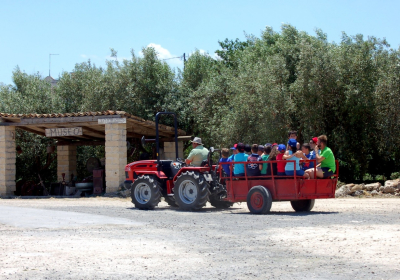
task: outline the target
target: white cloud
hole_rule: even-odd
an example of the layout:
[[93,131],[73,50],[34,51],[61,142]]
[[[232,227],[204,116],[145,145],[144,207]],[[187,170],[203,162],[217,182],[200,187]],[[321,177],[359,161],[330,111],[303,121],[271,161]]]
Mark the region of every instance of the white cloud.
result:
[[[151,43],[146,46],[148,48],[150,47],[155,49],[155,50],[158,54],[158,59],[163,60],[167,63],[172,67],[184,68],[183,67],[183,60],[182,55],[184,54],[179,55],[171,54],[169,50],[165,48],[158,44],[152,43]],[[139,56],[143,56],[143,52],[139,52]]]
[[[214,59],[219,60],[221,59],[218,55],[217,53],[210,54],[209,52],[202,49],[198,49],[198,52],[199,50],[200,54],[205,55],[207,55],[213,58]],[[192,55],[195,51],[193,51],[188,55]]]

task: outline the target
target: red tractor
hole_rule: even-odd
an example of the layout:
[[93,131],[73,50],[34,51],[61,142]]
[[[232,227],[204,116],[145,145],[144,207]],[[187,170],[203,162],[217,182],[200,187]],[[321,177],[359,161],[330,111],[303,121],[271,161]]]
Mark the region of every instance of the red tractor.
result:
[[[273,201],[290,201],[294,211],[311,211],[317,198],[334,198],[338,177],[338,165],[336,161],[336,174],[327,179],[311,179],[307,180],[298,176],[279,176],[275,175],[247,176],[245,167],[245,176],[237,177],[225,174],[221,165],[212,165],[212,153],[216,151],[211,146],[208,158],[200,167],[187,166],[182,159],[178,159],[177,125],[175,113],[160,112],[156,116],[156,139],[148,140],[142,138],[142,145],[147,141],[156,141],[157,160],[147,160],[134,162],[127,165],[125,169],[126,175],[125,183],[127,187],[131,186],[131,198],[136,208],[150,210],[154,209],[158,204],[163,196],[168,204],[187,211],[195,211],[201,209],[209,201],[211,205],[217,208],[229,208],[236,202],[246,202],[251,213],[258,214],[264,214],[269,212]],[[158,123],[159,117],[164,114],[170,114],[174,116],[175,129],[176,161],[159,159],[159,146]],[[246,162],[238,162],[232,163],[228,162],[222,164],[246,164]],[[277,161],[265,161],[272,166]]]
[[[136,208],[150,210],[155,208],[158,204],[162,195],[170,206],[178,206],[180,209],[188,211],[195,211],[200,209],[205,206],[208,200],[214,207],[221,208],[227,208],[233,205],[232,202],[224,200],[227,196],[226,190],[224,185],[219,183],[218,173],[215,165],[213,166],[211,160],[214,149],[210,147],[210,152],[207,160],[203,161],[201,167],[187,166],[183,159],[178,159],[177,123],[175,113],[159,112],[156,116],[156,139],[142,139],[143,146],[147,142],[156,142],[156,148],[157,160],[146,160],[129,163],[125,168],[126,178],[125,184],[127,188],[131,187],[131,193],[132,201]],[[175,135],[176,161],[168,160],[160,160],[159,151],[159,136],[158,127],[159,117],[165,114],[174,115]]]

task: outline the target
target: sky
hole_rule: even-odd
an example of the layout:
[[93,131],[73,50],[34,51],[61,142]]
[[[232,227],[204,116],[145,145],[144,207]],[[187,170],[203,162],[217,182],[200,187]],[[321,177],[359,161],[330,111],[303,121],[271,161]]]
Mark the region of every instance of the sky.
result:
[[131,58],[131,48],[138,56],[143,47],[152,46],[159,52],[159,59],[163,59],[173,67],[183,67],[182,59],[172,57],[181,57],[184,53],[189,54],[197,49],[213,55],[219,47],[218,42],[227,38],[245,40],[245,33],[259,36],[267,25],[279,32],[282,24],[290,24],[301,30],[313,35],[316,28],[322,29],[328,36],[329,41],[340,42],[342,31],[350,35],[362,34],[387,39],[392,48],[398,49],[400,45],[399,19],[400,1],[341,0],[329,1],[325,0],[313,1],[268,1],[238,1],[232,0],[204,1],[178,0],[174,1],[132,0],[128,1],[112,0],[95,1],[83,0],[76,1],[16,0],[0,0],[0,83],[12,84],[12,72],[17,66],[28,74],[40,73],[45,78],[49,73],[49,54],[59,54],[51,56],[51,76],[57,79],[64,71],[71,72],[76,64],[89,60],[98,66],[104,66],[106,60],[110,58],[110,47],[117,51],[119,60]]

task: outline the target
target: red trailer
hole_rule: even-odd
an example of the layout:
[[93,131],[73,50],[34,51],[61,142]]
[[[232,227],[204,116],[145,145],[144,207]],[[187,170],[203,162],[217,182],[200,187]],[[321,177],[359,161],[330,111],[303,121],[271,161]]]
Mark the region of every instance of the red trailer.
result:
[[[248,164],[247,162],[223,163],[218,167],[219,176],[225,183],[227,194],[225,200],[233,203],[238,202],[246,202],[251,213],[258,214],[264,214],[269,212],[273,201],[290,201],[292,206],[295,211],[310,211],[313,207],[316,199],[331,198],[335,198],[335,192],[338,179],[339,166],[336,160],[336,172],[331,178],[323,179],[306,179],[302,176],[296,176],[296,171],[294,176],[278,176],[273,174],[268,176],[248,176],[245,167],[245,176],[239,177],[228,176],[223,173],[222,164]],[[272,165],[279,161],[264,161],[261,163],[266,163]],[[315,167],[316,161],[312,160],[308,162],[314,162]],[[284,162],[296,162],[287,160]]]

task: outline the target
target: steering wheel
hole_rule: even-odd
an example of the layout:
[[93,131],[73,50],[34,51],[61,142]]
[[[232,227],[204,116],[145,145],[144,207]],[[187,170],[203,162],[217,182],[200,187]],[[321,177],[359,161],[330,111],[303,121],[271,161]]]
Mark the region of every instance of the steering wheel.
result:
[[183,165],[181,166],[186,166],[186,164],[185,160],[181,158],[177,158],[177,161]]

